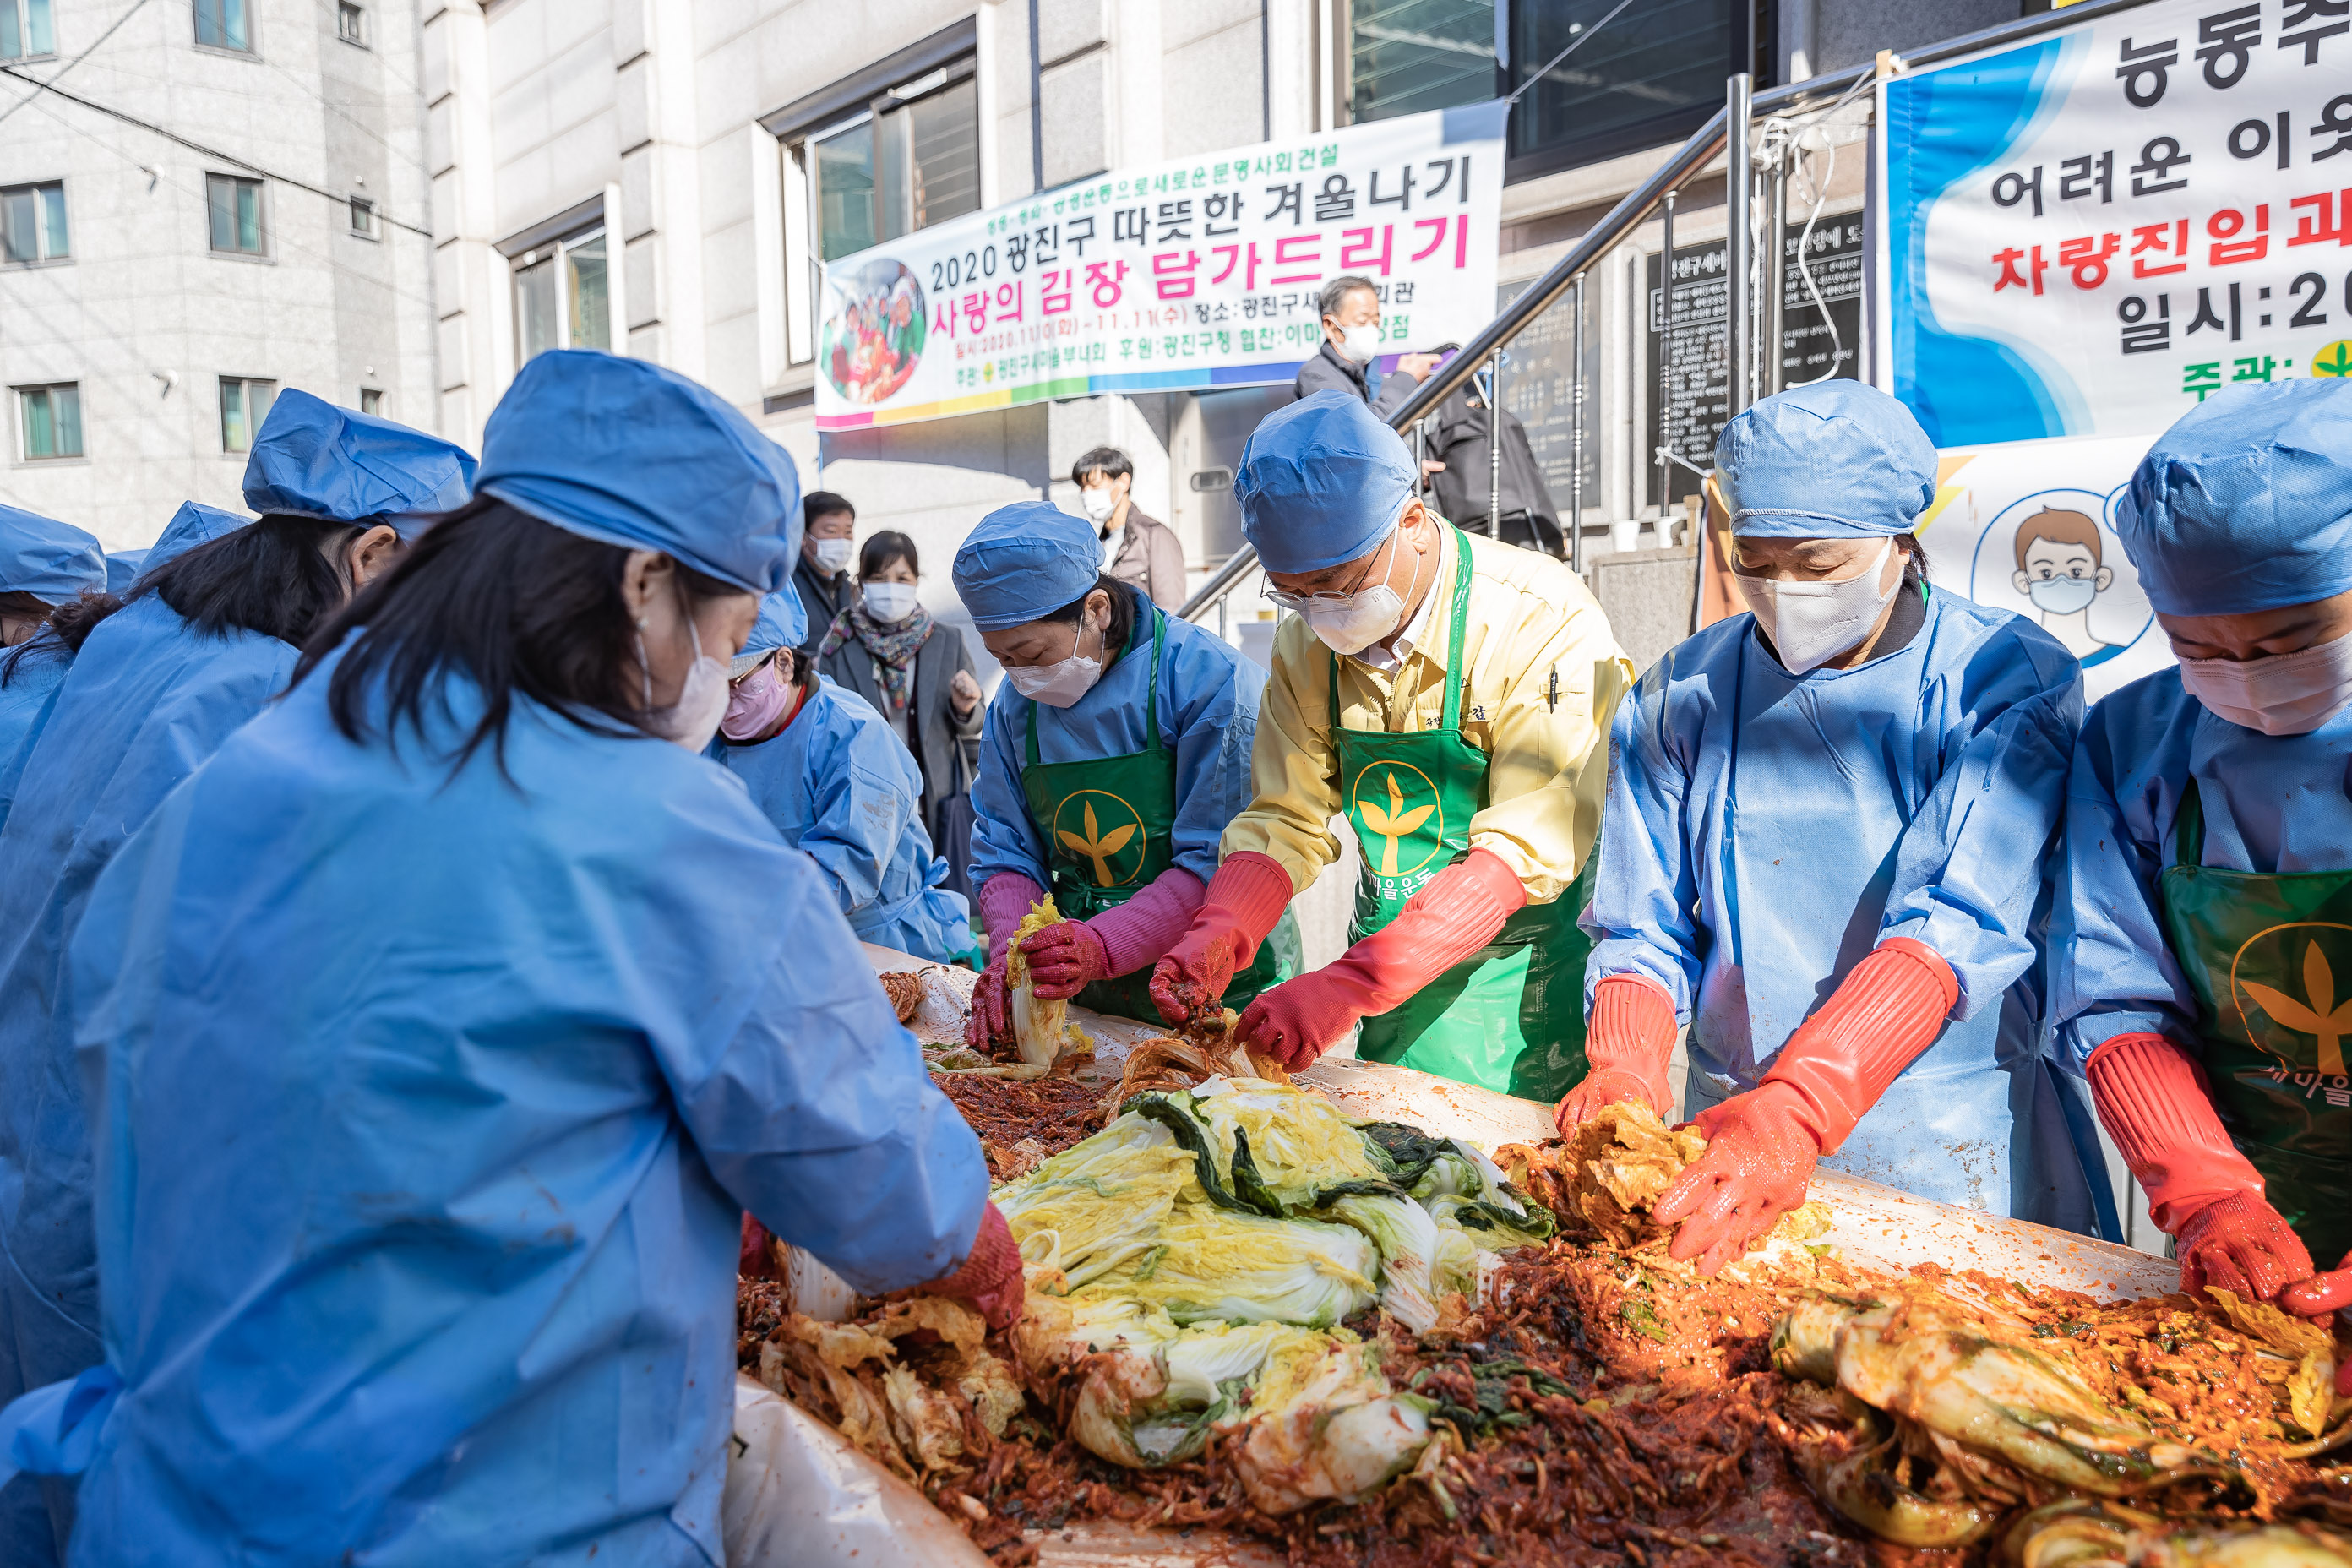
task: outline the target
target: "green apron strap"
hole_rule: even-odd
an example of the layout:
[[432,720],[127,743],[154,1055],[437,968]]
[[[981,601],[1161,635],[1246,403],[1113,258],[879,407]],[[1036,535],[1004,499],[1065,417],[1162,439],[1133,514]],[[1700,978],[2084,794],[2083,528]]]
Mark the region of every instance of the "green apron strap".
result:
[[1457,558],[1443,712],[1441,730],[1459,732],[1461,697],[1464,681],[1461,662],[1468,616],[1471,566],[1468,557],[1468,538],[1459,529],[1455,529]]
[[[1146,612],[1154,615],[1151,674],[1147,686],[1147,711],[1148,750],[1161,750],[1163,746],[1156,721],[1156,689],[1161,652],[1165,643],[1166,616],[1152,606],[1145,605]],[[1037,736],[1037,710],[1041,704],[1032,701],[1026,721],[1026,764],[1032,768],[1040,765],[1041,759]],[[1135,637],[1131,634],[1128,650],[1132,651]]]
[[2202,867],[2203,826],[2201,799],[2196,781],[2192,776],[2186,784],[2175,819],[2176,864],[2194,868]]

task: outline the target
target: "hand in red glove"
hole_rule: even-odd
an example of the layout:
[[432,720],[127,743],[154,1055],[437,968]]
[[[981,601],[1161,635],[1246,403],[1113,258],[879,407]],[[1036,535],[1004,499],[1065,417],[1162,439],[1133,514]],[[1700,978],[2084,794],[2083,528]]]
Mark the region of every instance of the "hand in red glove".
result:
[[1084,921],[1064,921],[1035,932],[1019,942],[1036,996],[1050,1000],[1073,997],[1087,985],[1109,977],[1109,956],[1104,942]]
[[779,1278],[772,1235],[755,1217],[747,1211],[742,1214],[739,1250],[739,1276],[751,1279],[772,1280]]
[[1835,1151],[1904,1068],[1932,1043],[1958,997],[1958,981],[1948,964],[1930,948],[1910,938],[1890,938],[1854,966],[1825,1005],[1794,1032],[1756,1089],[1726,1101],[1696,1119],[1710,1146],[1661,1196],[1652,1211],[1658,1223],[1681,1226],[1668,1250],[1678,1260],[1700,1256],[1699,1272],[1710,1275],[1769,1230],[1780,1214],[1801,1204],[1818,1156]]
[[1589,1072],[1561,1100],[1554,1114],[1561,1136],[1569,1137],[1579,1124],[1610,1105],[1624,1100],[1643,1102],[1663,1117],[1669,1114],[1674,1100],[1666,1076],[1680,1026],[1671,997],[1654,981],[1638,973],[1607,975],[1596,984],[1585,1046]]
[[1278,1060],[1290,1071],[1301,1071],[1345,1035],[1357,1019],[1391,1010],[1489,943],[1510,915],[1525,905],[1526,891],[1516,872],[1497,856],[1481,847],[1431,879],[1382,930],[1358,942],[1334,963],[1272,988],[1244,1011],[1236,1027],[1243,1040],[1260,1054]]
[[2175,1237],[2183,1289],[2194,1292],[2210,1284],[2266,1302],[2315,1272],[2306,1248],[2265,1197],[2262,1177],[2234,1145],[2212,1104],[2203,1070],[2180,1047],[2160,1034],[2135,1033],[2115,1037],[2095,1049],[2085,1068],[2098,1114],[2148,1196],[2154,1222]]
[[2290,1286],[2314,1279],[2314,1266],[2306,1249],[2284,1219],[2260,1192],[2240,1191],[2196,1208],[2180,1223],[2175,1237],[2182,1290],[2194,1294],[2210,1286],[2225,1289],[2242,1298],[2271,1301]]
[[992,1202],[987,1205],[972,1247],[962,1264],[955,1272],[918,1288],[920,1291],[965,1300],[980,1311],[992,1329],[1008,1329],[1020,1320],[1024,1307],[1025,1288],[1021,1253],[1003,1215]]
[[[2284,1310],[2305,1317],[2323,1319],[2328,1314],[2352,1309],[2352,1253],[2347,1253],[2334,1271],[2319,1274],[2284,1289],[2276,1303]],[[2339,1391],[2352,1396],[2352,1361],[2347,1361],[2339,1371]]]
[[1155,1005],[1169,1025],[1180,1026],[1217,1005],[1234,973],[1253,962],[1258,946],[1279,921],[1294,892],[1288,873],[1276,860],[1254,851],[1241,851],[1224,858],[1213,877],[1204,900],[1182,937],[1156,963],[1149,989]]
[[973,992],[966,1031],[967,1045],[985,1053],[993,1042],[1011,1037],[1012,1028],[1005,957],[1000,953],[982,972]]

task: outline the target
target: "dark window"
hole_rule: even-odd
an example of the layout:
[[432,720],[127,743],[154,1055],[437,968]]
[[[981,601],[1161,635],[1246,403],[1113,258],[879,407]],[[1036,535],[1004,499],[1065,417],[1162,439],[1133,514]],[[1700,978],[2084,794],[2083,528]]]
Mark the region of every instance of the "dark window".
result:
[[377,234],[375,208],[373,200],[353,196],[349,198],[350,229],[352,235],[373,238]]
[[196,42],[205,47],[249,52],[251,48],[248,0],[194,0]]
[[18,59],[48,55],[55,52],[51,16],[51,0],[0,0],[0,59]]
[[360,392],[360,410],[363,415],[382,416],[383,394],[381,389],[362,388]]
[[513,274],[518,294],[517,322],[522,360],[551,350],[565,348],[612,349],[607,242],[604,230],[600,226],[525,253],[515,259]]
[[266,417],[276,391],[276,381],[223,376],[219,380],[220,423],[223,452],[232,454],[249,452],[253,437]]
[[206,175],[210,249],[218,252],[259,256],[265,253],[265,234],[262,211],[262,185],[260,180],[224,175]]
[[1350,113],[1358,122],[1477,102],[1496,97],[1495,0],[1358,0],[1350,8]]
[[365,16],[362,6],[349,0],[339,0],[337,23],[339,38],[343,42],[366,47]]
[[831,260],[980,208],[977,92],[972,63],[968,58],[893,88],[856,120],[809,140],[814,152],[816,221],[822,258]]
[[0,259],[16,265],[66,258],[71,254],[64,188],[59,182],[0,188]]

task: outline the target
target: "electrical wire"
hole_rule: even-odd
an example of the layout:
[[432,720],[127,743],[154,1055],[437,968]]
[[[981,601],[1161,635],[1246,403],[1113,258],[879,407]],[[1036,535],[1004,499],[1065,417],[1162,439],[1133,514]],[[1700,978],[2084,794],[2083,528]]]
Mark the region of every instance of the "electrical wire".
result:
[[36,92],[0,111],[0,123],[28,103],[89,57],[144,6],[148,0],[133,0],[132,5],[90,45],[64,63],[47,79],[33,78],[12,68],[8,73],[36,84]]
[[[1829,163],[1820,181],[1813,181],[1809,161],[1802,163],[1809,184],[1813,185],[1814,198],[1800,239],[1797,256],[1800,277],[1832,341],[1832,355],[1822,374],[1793,385],[1811,385],[1835,377],[1841,363],[1849,353],[1809,266],[1810,238],[1827,202],[1830,184],[1834,177],[1836,142],[1823,139]],[[1822,126],[1863,89],[1875,84],[1875,75],[1864,75],[1849,87],[1832,104],[1808,121],[1805,132]],[[1803,131],[1789,139],[1788,144],[1801,159],[1809,160],[1811,150],[1803,145]]]
[[[272,171],[260,164],[194,141],[162,126],[91,100],[81,97],[27,76],[16,68],[0,65],[0,74],[29,82],[57,97],[151,132],[203,155],[251,171],[264,177],[347,206],[350,197]],[[378,207],[376,216],[385,224],[428,239],[434,237],[429,229],[402,221]],[[39,96],[38,92],[13,107],[22,107]]]

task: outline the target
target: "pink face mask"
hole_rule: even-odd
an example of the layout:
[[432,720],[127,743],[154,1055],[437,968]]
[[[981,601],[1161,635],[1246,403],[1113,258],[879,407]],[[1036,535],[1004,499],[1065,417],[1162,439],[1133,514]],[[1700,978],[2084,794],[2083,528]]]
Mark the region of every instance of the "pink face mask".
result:
[[797,711],[803,694],[800,686],[782,679],[775,661],[770,660],[732,686],[728,707],[719,727],[722,737],[731,742],[749,742],[777,729]]

